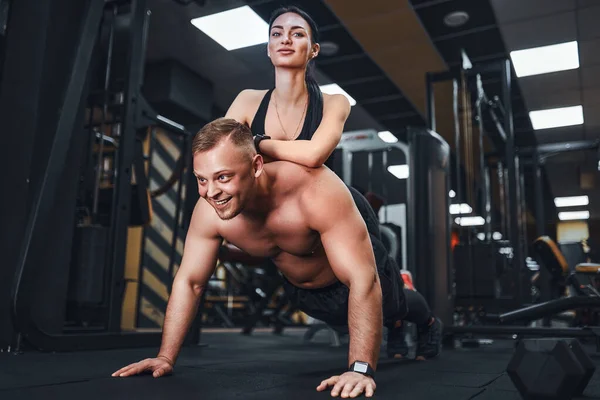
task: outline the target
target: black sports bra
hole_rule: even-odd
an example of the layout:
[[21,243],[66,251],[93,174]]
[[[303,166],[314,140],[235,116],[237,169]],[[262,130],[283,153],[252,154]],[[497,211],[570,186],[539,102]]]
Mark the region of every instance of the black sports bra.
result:
[[[314,93],[313,91],[309,91],[309,98],[306,116],[300,133],[295,140],[310,140],[321,123],[323,111],[323,99],[321,93]],[[255,134],[265,135],[265,128],[266,116],[272,93],[274,89],[270,89],[263,98],[252,122],[251,129],[252,133]],[[333,162],[333,153],[324,164],[331,168],[332,168]]]

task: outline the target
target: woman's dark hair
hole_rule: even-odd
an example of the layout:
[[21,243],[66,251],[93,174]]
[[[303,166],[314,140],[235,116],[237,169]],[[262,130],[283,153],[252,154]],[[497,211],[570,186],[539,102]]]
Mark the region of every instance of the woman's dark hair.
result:
[[[308,63],[305,79],[309,96],[309,103],[307,113],[307,117],[309,120],[309,128],[312,135],[321,123],[323,107],[322,93],[318,84],[314,76],[314,62],[312,58]],[[319,33],[317,25],[308,13],[295,6],[285,6],[277,9],[272,13],[269,23],[269,34],[276,18],[285,13],[295,13],[304,19],[309,25],[311,32],[311,43],[319,43]]]

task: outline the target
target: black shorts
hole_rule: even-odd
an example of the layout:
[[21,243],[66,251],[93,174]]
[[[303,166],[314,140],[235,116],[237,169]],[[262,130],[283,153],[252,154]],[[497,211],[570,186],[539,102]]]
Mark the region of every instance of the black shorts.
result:
[[[382,292],[384,325],[391,324],[407,315],[407,305],[403,291],[404,283],[398,266],[394,260],[388,256],[388,252],[381,240],[381,236],[379,232],[379,222],[373,210],[366,199],[351,187],[350,189],[358,209],[365,220],[373,248],[378,273],[380,280]],[[349,288],[339,281],[327,287],[315,289],[302,289],[293,285],[284,278],[284,288],[292,303],[302,311],[314,318],[335,326],[347,326],[348,314]]]

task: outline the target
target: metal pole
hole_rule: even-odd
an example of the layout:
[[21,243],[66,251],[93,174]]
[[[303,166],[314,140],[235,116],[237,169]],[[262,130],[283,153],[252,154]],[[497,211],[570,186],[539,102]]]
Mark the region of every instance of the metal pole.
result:
[[[535,206],[536,208],[535,214],[536,226],[536,231],[537,237],[545,236],[545,228],[544,205],[542,181],[542,175],[541,164],[543,163],[543,159],[536,150],[533,155],[534,177]],[[549,271],[542,266],[539,271],[539,276],[541,300],[542,302],[546,302],[552,299],[550,280],[551,278]],[[550,317],[546,317],[542,319],[542,325],[546,327],[552,326]]]
[[526,336],[549,337],[583,337],[598,338],[598,332],[593,328],[544,328],[534,327],[512,326],[492,326],[475,325],[471,326],[452,326],[445,328],[445,331],[456,334],[467,333],[489,335],[513,335]]
[[527,241],[527,214],[526,199],[525,182],[524,171],[521,170],[520,159],[517,155],[517,167],[520,185],[519,188],[520,208],[519,213],[520,217],[521,237],[521,246],[523,250],[523,256],[525,259],[528,255]]
[[455,200],[457,204],[461,204],[462,197],[461,196],[462,191],[461,168],[460,169],[461,162],[460,139],[459,109],[458,102],[458,83],[457,79],[453,79],[453,118],[454,122],[455,144],[455,158],[456,156],[455,170],[457,186],[455,192]]
[[478,73],[476,77],[477,81],[477,89],[478,97],[476,103],[476,108],[479,131],[479,150],[481,182],[480,186],[481,200],[481,211],[485,218],[484,231],[486,241],[491,240],[491,222],[489,216],[489,183],[486,171],[484,152],[483,137],[485,133],[485,130],[483,122],[482,107],[482,102],[485,96],[484,95],[481,77]]
[[[177,255],[177,239],[178,241],[181,226],[180,219],[182,204],[182,196],[184,183],[186,176],[185,172],[188,162],[181,162],[181,171],[178,186],[176,209],[173,226],[173,232],[171,246],[171,251],[169,259],[168,273],[169,277],[169,283],[167,289],[170,294],[171,292],[174,275],[173,273],[176,253]],[[185,158],[183,160],[188,160],[188,154],[187,154],[189,145],[187,136],[184,135],[180,156]]]
[[542,160],[536,151],[533,156],[534,164],[534,186],[535,200],[536,210],[535,214],[536,224],[536,231],[537,237],[545,236],[545,228],[544,205],[543,197],[542,178],[542,172],[541,168]]
[[500,227],[502,235],[507,238],[509,236],[506,224],[506,190],[505,182],[504,165],[502,162],[498,162],[497,166],[498,184],[499,192],[500,220]]
[[522,305],[522,273],[524,259],[521,241],[521,235],[519,223],[520,218],[518,212],[520,207],[517,157],[516,157],[512,108],[511,97],[511,67],[510,60],[506,59],[502,63],[503,99],[503,103],[506,113],[504,120],[504,128],[506,135],[505,162],[507,163],[508,203],[508,217],[509,239],[513,247],[514,257],[515,286],[517,290],[517,294],[515,300]]
[[427,114],[428,128],[433,131],[436,131],[435,108],[435,97],[433,85],[432,77],[431,73],[426,73],[426,84],[427,106]]
[[486,223],[484,227],[485,237],[486,235],[486,241],[490,241],[492,238],[492,222],[491,190],[490,175],[490,171],[488,166],[484,166],[483,171],[484,186],[484,190],[487,194],[485,198],[484,209],[484,216]]
[[131,25],[129,35],[129,58],[127,64],[127,81],[123,113],[123,129],[119,139],[119,147],[117,157],[116,179],[113,200],[113,210],[111,218],[110,251],[110,264],[111,268],[110,281],[110,292],[107,330],[111,332],[120,332],[124,281],[124,273],[128,228],[130,212],[131,176],[135,148],[136,132],[136,119],[143,76],[142,71],[144,60],[144,35],[148,21],[145,5],[145,0],[133,0],[131,7]]
[[[97,221],[98,207],[100,184],[102,180],[104,172],[103,163],[104,141],[103,137],[105,133],[106,121],[108,112],[109,92],[114,42],[115,28],[117,11],[118,9],[116,5],[113,5],[112,18],[110,22],[109,43],[106,63],[103,99],[100,129],[100,133],[97,165],[96,166],[96,173],[94,189],[92,212],[92,222],[94,225]],[[90,108],[91,120],[93,120],[94,109],[93,104]],[[111,125],[111,132],[112,130],[112,123]]]

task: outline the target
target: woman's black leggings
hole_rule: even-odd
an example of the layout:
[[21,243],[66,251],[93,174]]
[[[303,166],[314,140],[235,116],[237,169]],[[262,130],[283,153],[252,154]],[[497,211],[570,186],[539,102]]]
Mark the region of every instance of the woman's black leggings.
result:
[[433,316],[429,307],[425,299],[419,292],[405,288],[403,289],[406,300],[408,311],[406,315],[403,319],[403,321],[410,322],[415,324],[419,326],[428,324]]

